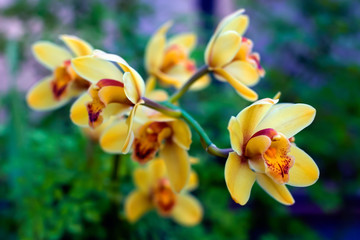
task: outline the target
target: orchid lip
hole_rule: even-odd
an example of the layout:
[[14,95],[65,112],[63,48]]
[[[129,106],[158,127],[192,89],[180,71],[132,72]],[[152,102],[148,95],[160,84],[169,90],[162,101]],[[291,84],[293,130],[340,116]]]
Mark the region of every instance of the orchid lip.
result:
[[258,149],[258,153],[254,155],[245,156],[255,168],[255,172],[259,171],[266,174],[279,184],[283,184],[288,182],[289,178],[289,169],[293,166],[294,162],[294,158],[289,154],[291,146],[291,141],[288,139],[281,133],[271,128],[267,128],[259,131],[254,134],[250,139],[263,136],[271,141],[266,143],[265,139],[261,140],[250,141],[246,144],[245,148],[247,151],[247,148],[253,149],[252,151],[254,154],[254,149]]
[[63,95],[65,92],[68,86],[68,84],[64,85],[60,87],[55,83],[57,82],[52,82],[52,85],[51,83],[52,90],[54,97],[56,100],[60,100]]
[[153,190],[151,196],[154,203],[156,207],[161,215],[166,216],[170,214],[176,203],[176,198],[177,198],[175,194],[171,189],[169,180],[165,178],[161,179],[160,178],[156,186]]

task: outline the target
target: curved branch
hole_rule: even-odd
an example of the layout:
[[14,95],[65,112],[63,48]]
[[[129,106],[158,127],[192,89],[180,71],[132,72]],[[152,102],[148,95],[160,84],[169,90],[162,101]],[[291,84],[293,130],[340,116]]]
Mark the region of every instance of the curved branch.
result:
[[205,66],[200,67],[197,71],[182,87],[170,97],[169,102],[172,103],[176,102],[176,101],[184,95],[191,86],[193,84],[199,79],[203,76],[209,72],[208,66],[207,65],[203,65]]

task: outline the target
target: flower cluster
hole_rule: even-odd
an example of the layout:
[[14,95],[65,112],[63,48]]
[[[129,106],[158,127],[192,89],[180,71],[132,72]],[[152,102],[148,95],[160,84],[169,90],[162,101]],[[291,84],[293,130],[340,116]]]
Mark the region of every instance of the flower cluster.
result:
[[[84,129],[85,133],[98,142],[104,151],[113,154],[130,154],[131,159],[138,163],[133,175],[136,188],[125,200],[125,214],[130,222],[135,222],[147,211],[154,209],[162,216],[171,217],[180,224],[190,226],[200,222],[203,215],[202,204],[188,193],[198,186],[198,177],[192,168],[191,159],[188,153],[192,142],[191,126],[198,133],[205,150],[210,154],[220,157],[227,158],[225,168],[225,182],[233,200],[242,205],[248,201],[252,187],[255,181],[269,194],[279,202],[288,205],[293,204],[294,200],[285,185],[304,187],[315,183],[320,174],[315,161],[296,145],[294,135],[309,125],[315,117],[315,108],[305,104],[278,104],[278,99],[265,98],[257,101],[259,95],[251,88],[266,74],[260,63],[260,55],[252,50],[254,42],[243,36],[249,24],[249,19],[242,9],[222,19],[206,47],[204,55],[205,66],[198,68],[190,55],[196,44],[196,35],[192,33],[179,34],[167,39],[166,34],[173,23],[167,22],[157,30],[147,45],[144,59],[148,77],[146,85],[141,75],[120,56],[93,49],[88,43],[76,37],[65,35],[59,37],[71,51],[49,42],[41,41],[33,45],[33,51],[37,60],[52,71],[52,75],[46,78],[31,88],[27,96],[27,101],[30,107],[36,110],[48,110],[58,108],[69,102],[72,98],[77,97],[71,108],[70,117],[73,123]],[[244,99],[255,102],[230,119],[228,126],[231,149],[218,149],[200,126],[177,102],[187,90],[202,90],[210,84],[209,72],[220,81],[228,82]],[[157,83],[164,87],[175,87],[176,92],[169,97],[166,91],[156,88]]]

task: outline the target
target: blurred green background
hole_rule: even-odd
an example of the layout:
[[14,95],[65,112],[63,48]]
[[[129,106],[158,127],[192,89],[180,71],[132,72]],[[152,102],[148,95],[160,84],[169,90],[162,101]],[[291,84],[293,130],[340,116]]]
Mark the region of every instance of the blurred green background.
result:
[[[187,1],[129,1],[21,0],[0,0],[0,239],[229,239],[355,239],[360,233],[360,109],[360,3],[356,1],[323,0],[303,1],[230,1],[201,0]],[[153,211],[134,225],[127,223],[124,217],[122,198],[133,189],[131,173],[134,164],[126,157],[122,157],[118,175],[114,178],[111,155],[105,153],[93,142],[86,138],[68,117],[70,104],[56,111],[41,113],[30,110],[25,103],[26,90],[49,72],[33,60],[30,50],[31,44],[41,39],[59,42],[57,36],[64,33],[76,35],[87,40],[96,47],[121,55],[146,77],[143,67],[144,48],[152,32],[166,20],[173,19],[176,25],[169,34],[181,31],[195,31],[199,36],[199,46],[193,54],[199,65],[203,64],[203,53],[207,40],[221,17],[239,8],[245,8],[250,18],[250,27],[245,36],[251,38],[255,44],[254,50],[260,53],[267,74],[255,88],[261,97],[273,97],[277,91],[282,91],[281,102],[304,102],[317,108],[317,115],[313,124],[296,136],[296,143],[316,160],[321,172],[319,181],[307,189],[289,187],[296,201],[295,205],[288,207],[280,205],[257,186],[253,189],[249,203],[243,207],[236,205],[231,199],[226,187],[223,174],[225,160],[208,155],[203,151],[195,133],[191,153],[202,160],[195,167],[199,175],[200,187],[194,193],[204,205],[205,217],[199,226],[188,228],[177,225],[170,219],[162,219]],[[224,148],[230,146],[227,128],[228,119],[250,103],[240,98],[230,86],[214,80],[210,87],[199,92],[187,93],[181,103],[203,126],[217,145]]]

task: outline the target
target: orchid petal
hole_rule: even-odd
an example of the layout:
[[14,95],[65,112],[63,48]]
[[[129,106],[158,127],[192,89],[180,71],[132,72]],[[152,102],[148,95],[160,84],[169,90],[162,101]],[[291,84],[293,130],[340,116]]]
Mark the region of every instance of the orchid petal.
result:
[[243,35],[247,29],[249,24],[249,17],[246,15],[241,14],[244,12],[237,12],[233,17],[226,22],[219,33],[220,34],[221,34],[228,31],[234,31],[238,33],[239,35]]
[[197,38],[195,34],[191,33],[182,33],[184,34],[179,34],[169,39],[168,43],[167,45],[169,46],[176,45],[181,47],[187,51],[188,53],[192,51],[196,44]]
[[306,153],[295,145],[291,145],[290,151],[289,155],[293,156],[295,159],[295,163],[289,171],[289,180],[287,184],[292,186],[303,187],[309,186],[313,184],[318,180],[319,176],[319,170],[316,164],[312,158]]
[[92,54],[95,58],[99,58],[107,61],[116,63],[125,65],[129,65],[123,58],[119,56],[114,54],[110,54],[98,49],[95,49]]
[[140,78],[140,79],[133,76],[130,72],[126,72],[124,75],[123,82],[124,80],[124,87],[125,93],[127,97],[131,102],[135,104],[139,102],[142,96],[144,96],[145,92],[145,85],[141,77]]
[[230,120],[228,125],[228,129],[230,134],[230,140],[232,149],[239,155],[242,155],[242,147],[244,143],[243,140],[244,138],[242,130],[243,132],[243,130],[239,124],[239,123],[236,118],[232,116]]
[[158,158],[151,161],[148,166],[149,168],[150,184],[154,185],[155,184],[161,179],[165,177],[167,175],[166,171],[166,167],[165,163],[162,159]]
[[42,64],[46,67],[51,70],[55,69],[55,68],[63,65],[65,61],[70,60],[72,57],[69,51],[68,51],[64,48],[50,42],[46,41],[39,41],[32,45],[32,51],[36,59]]
[[132,105],[132,101],[131,103],[125,94],[124,87],[117,86],[113,86],[109,85],[111,86],[105,86],[101,88],[98,92],[98,95],[101,101],[106,105],[110,103],[118,103],[127,105],[128,107]]
[[274,182],[271,178],[264,174],[256,174],[256,179],[259,185],[272,197],[276,200],[285,205],[291,205],[295,202],[291,194],[285,185]]
[[234,24],[238,21],[240,21],[236,19],[241,16],[248,16],[242,14],[245,12],[245,9],[240,9],[234,12],[235,13],[230,14],[221,20],[216,29],[215,32],[216,35],[219,35],[225,27],[229,25],[229,29],[231,29],[233,25],[234,26],[233,29],[234,30],[238,28],[234,27],[238,24]]
[[69,101],[73,95],[69,94],[63,96],[60,100],[56,100],[54,97],[51,85],[52,80],[53,76],[50,76],[43,79],[37,83],[31,88],[27,94],[26,99],[28,104],[32,109],[42,111],[46,110],[50,110],[58,108],[64,105],[69,102]]
[[198,187],[199,183],[198,176],[196,172],[195,171],[191,171],[190,174],[189,180],[185,188],[186,191],[192,191]]
[[264,135],[258,135],[260,136],[253,137],[248,141],[246,145],[245,156],[249,157],[250,158],[253,156],[257,156],[261,155],[269,148],[271,144],[271,140],[268,136]]
[[272,128],[279,132],[283,133],[288,139],[293,136],[312,123],[315,117],[316,111],[313,107],[305,104],[288,104],[283,107],[279,107],[275,109],[271,109],[261,122],[260,122],[255,131],[257,131],[268,128]]
[[83,94],[75,101],[71,107],[70,112],[70,117],[73,123],[77,125],[82,127],[86,127],[89,126],[89,119],[88,115],[87,106],[86,108],[87,103],[91,102],[92,99],[90,95],[86,92]]
[[146,81],[145,86],[145,96],[147,96],[155,89],[156,85],[156,80],[155,76],[151,75],[151,77],[150,75]]
[[184,121],[180,120],[177,120],[169,123],[172,127],[173,134],[172,136],[172,140],[179,146],[184,149],[188,150],[190,147],[192,141],[191,138],[191,131],[189,127]]
[[165,48],[166,44],[166,33],[173,23],[169,22],[168,22],[163,25],[160,28],[153,36],[149,41],[146,47],[145,54],[145,64],[147,71],[151,72],[155,71],[161,67],[163,61]]
[[153,208],[153,204],[150,202],[149,197],[148,195],[140,191],[133,191],[133,192],[129,194],[125,200],[125,212],[126,216],[129,221],[129,222],[133,223],[135,222],[140,218],[147,212]]
[[247,86],[254,86],[259,81],[260,77],[257,70],[254,66],[249,63],[245,61],[233,61],[225,67],[223,69],[230,75],[240,82],[246,85]]
[[228,81],[228,83],[234,87],[238,94],[247,100],[252,101],[256,101],[258,98],[258,96],[256,92],[252,90],[242,83],[236,79],[224,70],[219,68],[220,69],[214,69],[214,72],[224,78]]
[[243,137],[243,138],[242,142],[240,139],[239,143],[242,144],[246,143],[250,138],[256,131],[255,130],[256,127],[261,121],[269,110],[278,100],[275,100],[267,98],[266,99],[262,99],[256,102],[244,109],[236,116],[239,126],[240,129],[235,130],[240,132],[238,133],[239,137]]
[[271,144],[271,140],[268,136],[262,135],[258,135],[260,136],[253,137],[249,140],[246,146],[245,152],[245,156],[250,159],[249,160],[249,164],[250,168],[257,172],[265,173],[266,169],[265,163],[263,158],[262,156],[270,146]]
[[[205,54],[204,53],[205,58],[205,62],[209,65],[210,59],[212,52],[213,47],[216,39],[217,39],[220,34],[222,30],[227,24],[227,23],[231,22],[231,20],[243,14],[245,10],[244,9],[240,9],[224,18],[218,25],[214,33],[208,43],[206,47]],[[240,31],[239,33],[241,33]]]
[[164,73],[160,71],[155,71],[157,72],[152,73],[161,81],[159,82],[165,85],[181,86],[181,81],[177,75],[172,75],[165,73]]
[[190,166],[189,159],[187,151],[180,147],[175,143],[171,141],[166,141],[162,148],[160,150],[160,157],[164,160],[166,167],[169,179],[173,188],[176,192],[180,192],[186,185],[188,181],[190,173]]
[[171,213],[172,216],[175,221],[180,224],[186,226],[193,226],[197,224],[202,220],[203,214],[203,210],[201,205],[199,201],[194,197],[188,194],[179,194],[177,197],[176,205],[175,206]]
[[148,193],[150,190],[151,186],[149,183],[150,178],[149,173],[146,169],[142,168],[136,168],[133,174],[133,179],[136,186],[139,190],[145,193]]
[[84,56],[89,55],[92,53],[93,49],[91,45],[85,41],[75,36],[67,35],[61,35],[60,38],[71,50],[74,54],[76,56]]
[[128,135],[128,124],[127,124],[125,119],[123,119],[115,123],[106,129],[105,129],[100,138],[100,145],[104,151],[108,152],[109,153],[122,153],[123,148],[125,144],[126,139]]
[[128,125],[127,134],[124,145],[122,149],[122,153],[125,154],[129,152],[131,147],[134,140],[134,134],[133,130],[134,126],[134,117],[138,108],[139,104],[136,104],[130,112],[129,116],[126,121],[127,125]]
[[210,59],[208,62],[209,66],[213,68],[221,67],[230,62],[234,57],[239,49],[241,45],[241,36],[237,33],[234,31],[227,31],[219,36],[214,43],[211,50]]
[[234,201],[241,205],[245,205],[248,201],[252,187],[254,183],[256,178],[256,174],[249,168],[247,161],[243,161],[240,156],[239,156],[234,152],[230,153],[225,165],[225,180],[229,191]]
[[95,83],[103,79],[109,79],[116,80],[122,82],[123,76],[122,72],[112,63],[102,59],[89,56],[77,57],[79,58],[72,59],[72,65],[77,74],[83,78],[93,83]]

